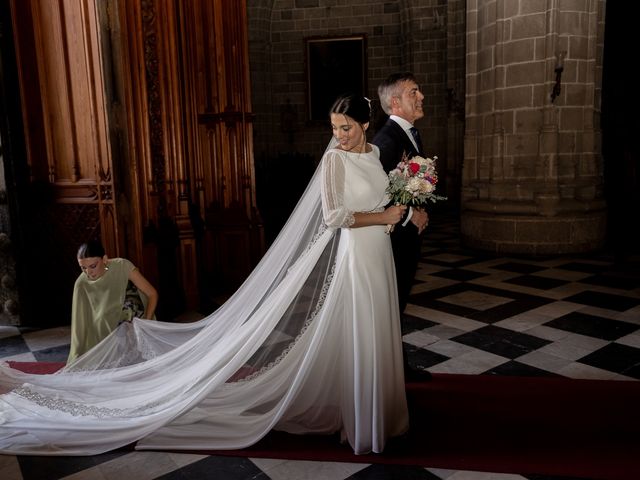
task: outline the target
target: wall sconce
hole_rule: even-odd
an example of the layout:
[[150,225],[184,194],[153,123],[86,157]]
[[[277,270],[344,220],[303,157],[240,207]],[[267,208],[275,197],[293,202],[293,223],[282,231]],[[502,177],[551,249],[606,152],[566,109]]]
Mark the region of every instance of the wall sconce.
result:
[[561,91],[561,80],[562,74],[564,67],[564,60],[566,55],[566,51],[563,51],[556,55],[556,64],[554,69],[555,75],[555,83],[552,90],[551,97],[552,104]]
[[445,27],[445,20],[444,16],[439,13],[437,9],[438,8],[434,8],[434,14],[433,21],[435,30],[436,29],[441,29]]

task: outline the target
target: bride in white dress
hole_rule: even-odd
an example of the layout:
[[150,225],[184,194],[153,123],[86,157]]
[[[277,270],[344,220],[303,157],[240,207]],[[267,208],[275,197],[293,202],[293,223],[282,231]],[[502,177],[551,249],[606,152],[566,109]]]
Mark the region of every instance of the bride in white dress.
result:
[[402,361],[402,345],[392,251],[385,225],[398,223],[406,207],[387,206],[387,177],[382,168],[377,147],[365,142],[370,112],[368,100],[360,96],[344,96],[330,110],[334,139],[297,207],[272,246],[243,285],[220,309],[197,323],[181,324],[141,320],[123,324],[100,344],[52,376],[26,374],[0,363],[0,452],[12,454],[69,455],[94,455],[136,442],[136,449],[195,450],[245,448],[257,442],[273,429],[299,434],[340,432],[356,453],[382,452],[388,439],[402,434],[409,428]]

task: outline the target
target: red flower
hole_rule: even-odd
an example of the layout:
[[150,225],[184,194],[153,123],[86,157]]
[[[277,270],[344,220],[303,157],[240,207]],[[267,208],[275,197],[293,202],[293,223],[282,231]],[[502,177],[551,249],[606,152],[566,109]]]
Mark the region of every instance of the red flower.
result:
[[420,165],[417,163],[412,162],[410,163],[409,164],[409,168],[414,176],[420,169]]

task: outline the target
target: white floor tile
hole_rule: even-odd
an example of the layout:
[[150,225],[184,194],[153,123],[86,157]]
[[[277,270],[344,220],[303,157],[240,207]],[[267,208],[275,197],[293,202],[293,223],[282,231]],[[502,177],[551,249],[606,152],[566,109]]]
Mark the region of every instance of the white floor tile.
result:
[[102,474],[106,480],[116,480],[131,479],[150,480],[178,469],[180,466],[173,459],[172,455],[166,452],[158,452],[136,451],[101,464],[96,467]]
[[484,311],[513,301],[513,299],[475,291],[467,291],[438,298],[439,301],[480,311]]
[[615,343],[617,343],[637,348],[640,348],[640,333],[636,332],[633,333],[628,335],[627,335],[616,340]]
[[475,350],[474,348],[469,346],[458,343],[454,341],[449,340],[441,340],[430,345],[426,349],[433,352],[443,355],[449,358],[456,358],[466,354],[470,353]]
[[591,350],[583,348],[564,341],[564,339],[544,346],[537,350],[540,352],[555,356],[569,360],[577,360],[587,355],[593,351]]
[[71,339],[70,326],[62,326],[59,327],[31,332],[23,334],[23,338],[32,351],[40,350],[69,344]]
[[36,360],[35,356],[30,352],[26,352],[20,354],[7,356],[0,359],[0,361],[6,361],[27,362],[35,362]]
[[485,323],[463,317],[461,317],[444,312],[411,304],[408,304],[405,312],[406,314],[432,321],[443,325],[461,330],[465,332],[472,331],[487,325]]
[[19,335],[20,334],[20,330],[16,327],[12,326],[0,326],[0,339],[3,338]]
[[525,480],[525,477],[519,475],[498,473],[492,473],[472,471],[457,471],[446,480]]
[[530,311],[528,312],[510,317],[493,324],[497,326],[518,332],[524,332],[548,322],[554,318]]
[[442,340],[448,339],[465,333],[465,331],[445,325],[438,324],[425,329],[426,332]]
[[251,459],[257,466],[266,473],[271,480],[343,480],[363,469],[369,464],[353,463],[321,462],[303,461],[287,461],[269,464],[261,461],[265,459]]
[[557,371],[561,375],[576,379],[608,380],[614,380],[619,379],[619,375],[613,372],[601,369],[584,364],[575,362],[573,362]]
[[422,348],[435,343],[439,341],[439,338],[428,333],[424,330],[418,330],[403,336],[403,342],[413,345],[417,347]]
[[440,262],[449,263],[456,263],[462,261],[471,259],[473,257],[463,255],[459,255],[446,253],[431,255],[429,257],[430,260],[436,260]]
[[19,464],[17,458],[14,456],[0,455],[0,478],[4,480],[22,480],[22,476]]
[[516,360],[521,363],[547,371],[554,373],[558,373],[562,369],[566,367],[572,363],[572,361],[561,357],[536,350],[519,357]]

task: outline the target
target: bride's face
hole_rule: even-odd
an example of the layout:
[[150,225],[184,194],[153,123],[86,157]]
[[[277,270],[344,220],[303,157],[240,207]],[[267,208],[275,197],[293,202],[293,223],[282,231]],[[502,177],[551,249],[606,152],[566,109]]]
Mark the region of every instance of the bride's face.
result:
[[365,132],[368,124],[363,125],[359,123],[352,118],[344,114],[331,113],[331,122],[333,134],[339,143],[339,147],[345,151],[358,152],[363,152],[366,141]]

